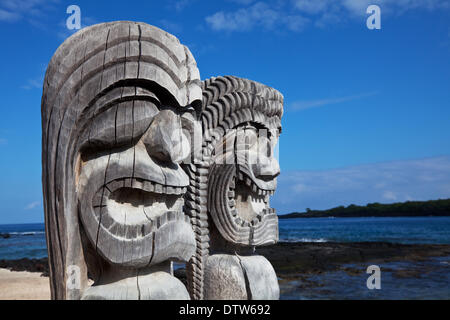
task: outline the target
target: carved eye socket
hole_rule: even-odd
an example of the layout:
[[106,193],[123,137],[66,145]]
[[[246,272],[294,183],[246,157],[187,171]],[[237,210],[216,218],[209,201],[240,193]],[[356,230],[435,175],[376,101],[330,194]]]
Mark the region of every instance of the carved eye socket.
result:
[[140,139],[149,127],[154,118],[159,112],[157,105],[151,101],[137,100],[131,100],[116,104],[96,116],[88,130],[84,136],[83,146],[95,149],[95,150],[107,148],[112,148],[124,146],[128,144],[133,144]]
[[271,156],[274,145],[273,137],[269,131],[264,129],[258,130],[254,128],[246,128],[242,130],[238,130],[237,135],[237,150],[241,151],[245,151],[252,152],[260,154],[267,156]]

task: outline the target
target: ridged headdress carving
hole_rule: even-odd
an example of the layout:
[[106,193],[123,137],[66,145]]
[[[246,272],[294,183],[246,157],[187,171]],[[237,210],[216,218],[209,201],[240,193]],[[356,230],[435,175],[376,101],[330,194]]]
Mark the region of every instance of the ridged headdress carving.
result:
[[[252,246],[274,244],[278,239],[278,220],[274,210],[264,203],[264,208],[251,219],[243,219],[236,210],[236,180],[242,180],[257,194],[267,199],[274,192],[276,185],[272,185],[267,188],[258,186],[254,176],[245,164],[239,166],[237,163],[216,165],[217,159],[215,152],[217,146],[222,144],[227,135],[237,140],[236,130],[240,128],[244,131],[246,125],[265,129],[276,135],[281,132],[281,119],[283,112],[283,96],[277,90],[250,80],[229,76],[209,79],[203,82],[203,101],[202,124],[203,133],[201,162],[190,166],[190,183],[186,203],[187,211],[191,218],[197,241],[197,252],[188,266],[188,278],[191,294],[194,299],[204,299],[204,275],[210,247],[210,228],[216,228],[225,240],[237,244]],[[220,170],[214,170],[218,166]]]

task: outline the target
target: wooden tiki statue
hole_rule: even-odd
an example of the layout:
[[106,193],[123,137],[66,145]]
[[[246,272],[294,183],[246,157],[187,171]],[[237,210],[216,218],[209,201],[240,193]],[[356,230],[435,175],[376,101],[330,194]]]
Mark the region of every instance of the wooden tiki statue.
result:
[[[171,260],[187,261],[194,255],[196,248],[195,236],[188,216],[183,213],[184,198],[190,179],[180,164],[190,157],[193,149],[189,135],[199,124],[197,119],[202,107],[202,85],[196,63],[190,51],[173,36],[157,28],[144,23],[124,22],[112,22],[85,28],[68,39],[58,48],[50,63],[46,74],[42,102],[43,152],[43,187],[52,299],[188,299],[189,295],[183,284],[173,276]],[[94,282],[89,286],[89,276]]]
[[197,252],[188,265],[188,278],[191,297],[195,299],[279,299],[279,288],[277,278],[272,266],[265,258],[255,253],[255,247],[275,244],[278,240],[278,219],[274,209],[270,207],[269,198],[275,191],[280,168],[273,154],[281,131],[281,119],[283,112],[283,95],[274,89],[250,80],[233,77],[219,77],[203,81],[203,99],[202,126],[203,131],[202,158],[200,162],[190,167],[191,182],[186,205],[196,234]]

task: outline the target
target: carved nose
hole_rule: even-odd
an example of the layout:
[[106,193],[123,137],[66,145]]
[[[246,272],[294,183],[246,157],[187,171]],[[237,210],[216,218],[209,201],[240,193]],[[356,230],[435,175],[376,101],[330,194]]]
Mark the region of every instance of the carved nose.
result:
[[190,146],[186,136],[183,134],[181,120],[177,114],[171,110],[161,110],[158,114],[153,120],[153,121],[143,138],[143,141],[149,155],[163,162],[180,163],[189,155],[190,150]]
[[280,173],[280,167],[278,162],[274,157],[270,157],[260,156],[258,159],[258,163],[255,165],[253,169],[256,176],[260,178],[273,178],[277,177]]

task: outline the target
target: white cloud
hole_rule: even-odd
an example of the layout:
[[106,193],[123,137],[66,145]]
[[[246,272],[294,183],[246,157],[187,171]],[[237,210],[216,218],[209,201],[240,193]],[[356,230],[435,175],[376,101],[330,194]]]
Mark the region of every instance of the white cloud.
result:
[[8,11],[1,9],[0,10],[0,21],[11,22],[16,21],[20,19],[20,15],[13,12]]
[[388,203],[415,200],[422,201],[443,198],[450,198],[450,156],[437,157],[417,160],[399,161],[362,165],[343,168],[317,171],[299,171],[283,172],[279,178],[277,193],[271,202],[273,207],[281,214],[297,211],[302,211],[306,208],[317,209],[326,209],[342,205],[356,204],[361,205],[374,202]]
[[28,90],[37,89],[42,89],[43,85],[43,78],[41,75],[41,77],[33,79],[28,79],[26,84],[22,86],[22,89]]
[[350,13],[356,16],[366,15],[366,10],[369,5],[379,5],[384,13],[393,13],[391,12],[403,13],[410,10],[419,9],[433,10],[445,8],[444,9],[450,8],[450,0],[313,0],[293,0],[294,6],[296,9],[309,14],[317,14],[325,12],[341,12],[342,14],[346,14]]
[[206,18],[206,20],[214,30],[237,31],[246,31],[251,29],[257,25],[261,25],[265,27],[271,27],[278,18],[278,13],[270,8],[269,6],[260,2],[248,8],[243,8],[231,13],[226,13],[222,11],[218,12],[215,14]]
[[29,22],[35,25],[40,25],[41,23],[39,20],[50,10],[54,9],[59,0],[0,0],[0,21],[9,22],[15,22],[20,20],[25,19]]
[[398,199],[396,194],[394,192],[390,191],[385,191],[382,196],[382,198],[388,201],[396,201]]
[[[46,30],[54,31],[58,37],[64,40],[73,34],[79,30],[68,30],[66,26],[66,20],[69,16],[66,12],[66,5],[58,6],[62,2],[59,0],[0,0],[0,21],[13,23],[14,22],[27,22],[35,27]],[[61,10],[56,14],[62,19],[59,24],[59,28],[53,30],[51,25],[48,24],[50,14],[54,14],[56,10]],[[88,17],[83,15],[83,11],[81,7],[81,18],[82,28],[92,25],[97,23],[95,18]],[[41,87],[42,82],[38,83],[37,79],[29,79],[26,84],[21,87],[28,90]]]
[[228,12],[220,11],[210,16],[206,17],[206,22],[213,30],[220,31],[248,31],[256,27],[260,27],[271,30],[279,26],[283,26],[293,31],[300,31],[308,22],[309,20],[299,15],[287,15],[277,7],[272,7],[263,2],[258,2],[247,8],[242,8],[232,12]]
[[206,21],[210,28],[216,31],[238,32],[239,31],[249,31],[257,27],[261,27],[266,30],[276,30],[283,28],[293,31],[302,31],[309,24],[322,28],[356,18],[359,19],[368,15],[366,11],[369,5],[376,4],[381,7],[383,16],[399,15],[411,10],[415,10],[422,9],[431,11],[441,9],[450,9],[450,0],[301,0],[279,1],[263,1],[255,2],[251,0],[227,0],[236,3],[240,8],[234,11],[220,11],[206,17]]
[[315,100],[297,101],[291,104],[289,109],[295,111],[303,110],[313,108],[321,107],[323,106],[337,104],[357,100],[376,95],[376,92],[366,93],[357,95],[349,96],[334,98],[319,99]]
[[37,202],[33,202],[27,205],[24,209],[28,211],[31,210],[32,210],[40,206],[41,206],[41,202],[39,201],[35,201]]
[[193,0],[178,0],[174,2],[173,5],[176,11],[182,11],[182,10],[193,2]]
[[317,13],[325,11],[325,10],[330,4],[331,3],[327,0],[313,0],[315,1],[307,0],[296,0],[298,1],[294,1],[294,7],[299,10],[309,14],[317,14]]

